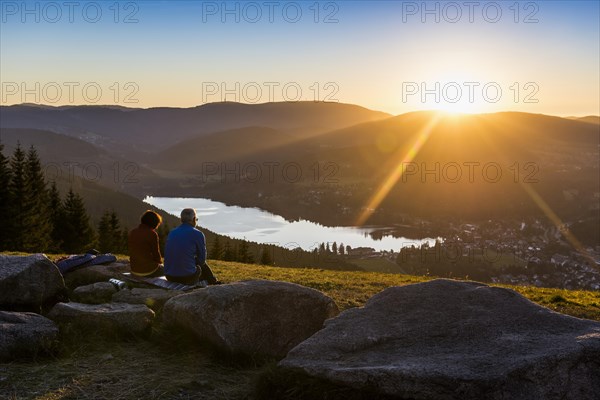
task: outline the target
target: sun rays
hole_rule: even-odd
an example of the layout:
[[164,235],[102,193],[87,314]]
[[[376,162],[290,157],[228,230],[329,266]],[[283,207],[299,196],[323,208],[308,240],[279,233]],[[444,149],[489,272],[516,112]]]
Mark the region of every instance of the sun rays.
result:
[[414,143],[403,157],[399,160],[383,182],[369,200],[355,223],[356,226],[362,226],[369,218],[375,210],[387,196],[391,190],[402,176],[404,172],[403,166],[412,161],[416,156],[422,147],[427,141],[430,135],[440,118],[440,114],[436,113],[431,118],[420,131]]

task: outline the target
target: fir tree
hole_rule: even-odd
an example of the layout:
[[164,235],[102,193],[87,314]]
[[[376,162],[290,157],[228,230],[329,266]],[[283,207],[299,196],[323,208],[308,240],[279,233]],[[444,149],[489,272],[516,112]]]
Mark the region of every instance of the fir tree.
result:
[[48,192],[48,206],[51,225],[52,227],[50,251],[59,252],[62,248],[64,229],[64,209],[60,194],[56,186],[56,183],[53,181]]
[[224,248],[223,260],[228,261],[236,261],[237,256],[235,247],[232,247],[229,241],[227,241]]
[[242,240],[239,247],[237,257],[237,261],[244,263],[249,263],[250,257],[248,245],[247,241],[243,240]]
[[339,248],[338,250],[340,255],[343,256],[345,255],[345,249],[343,243],[340,243]]
[[107,209],[101,218],[98,227],[98,250],[103,253],[123,253],[123,233],[121,229],[121,224],[115,211],[114,210],[110,212]]
[[261,253],[260,264],[265,265],[272,265],[273,263],[269,247],[267,246],[263,246],[262,249]]
[[11,178],[11,173],[9,165],[9,159],[3,155],[4,144],[0,143],[0,220],[3,226],[0,230],[0,251],[6,250],[10,248],[9,240],[10,236],[11,208],[11,193],[9,189]]
[[111,233],[110,222],[111,214],[106,210],[102,216],[99,222],[98,229],[98,250],[103,253],[114,251],[113,246],[114,239]]
[[334,240],[331,250],[334,255],[337,255],[338,249],[337,244]]
[[215,240],[211,249],[209,253],[209,258],[215,260],[221,260],[223,256],[223,248],[221,245],[220,240],[218,235],[215,235]]
[[70,189],[64,202],[65,216],[64,224],[65,228],[63,248],[67,253],[80,253],[86,251],[93,243],[95,239],[93,230],[90,224],[90,219],[85,208],[83,200],[79,195],[75,193]]
[[9,248],[13,250],[23,250],[25,240],[26,228],[24,214],[24,209],[26,194],[26,183],[25,174],[26,162],[25,158],[26,156],[19,142],[10,160],[10,167],[11,173],[9,186],[10,200],[9,208],[10,212],[10,218],[5,229],[9,234]]
[[47,250],[51,244],[52,225],[48,204],[48,195],[45,181],[42,170],[40,161],[35,149],[32,145],[27,155],[25,167],[25,185],[26,189],[24,201],[23,214],[23,219],[25,226],[25,235],[23,239],[23,250],[30,252],[42,252]]

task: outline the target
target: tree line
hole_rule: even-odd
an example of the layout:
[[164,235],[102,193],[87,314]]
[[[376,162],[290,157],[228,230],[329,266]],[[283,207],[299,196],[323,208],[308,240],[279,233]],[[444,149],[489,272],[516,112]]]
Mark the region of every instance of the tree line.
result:
[[126,253],[128,229],[122,225],[115,211],[106,211],[101,219],[97,231],[93,226],[82,197],[71,189],[62,198],[54,180],[50,185],[46,182],[39,157],[33,145],[25,152],[19,143],[10,157],[3,155],[4,145],[0,143],[0,217],[2,226],[0,230],[0,251],[46,252],[75,254],[84,252],[94,247],[103,252]]
[[273,265],[273,259],[272,255],[274,246],[264,245],[260,247],[260,255],[257,259],[250,249],[249,242],[245,240],[231,241],[227,239],[223,245],[220,238],[217,234],[208,252],[208,258],[215,260],[232,261],[251,264]]

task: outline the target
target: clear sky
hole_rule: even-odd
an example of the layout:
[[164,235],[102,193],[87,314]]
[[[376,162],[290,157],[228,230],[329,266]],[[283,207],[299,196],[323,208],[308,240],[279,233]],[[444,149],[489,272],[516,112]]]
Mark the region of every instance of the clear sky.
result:
[[511,110],[569,116],[600,115],[600,14],[598,1],[471,1],[442,2],[370,1],[289,1],[225,2],[177,1],[15,2],[2,0],[0,38],[0,105],[28,102],[51,104],[116,104],[132,107],[187,107],[222,100],[256,103],[287,100],[328,100],[355,104],[395,114],[424,109],[445,109],[469,112],[487,112]]

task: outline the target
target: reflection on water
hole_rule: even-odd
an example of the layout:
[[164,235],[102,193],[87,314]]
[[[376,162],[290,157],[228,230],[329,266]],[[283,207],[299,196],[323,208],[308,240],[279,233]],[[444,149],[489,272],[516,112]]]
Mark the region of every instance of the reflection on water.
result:
[[[274,244],[291,248],[298,246],[306,250],[317,249],[320,243],[335,242],[349,245],[353,248],[362,247],[371,247],[377,250],[392,250],[397,251],[403,247],[413,245],[420,245],[426,242],[433,246],[435,239],[427,238],[419,240],[395,237],[380,234],[390,230],[385,227],[378,226],[354,227],[326,227],[319,224],[304,220],[288,222],[283,217],[255,208],[247,208],[235,206],[228,206],[223,203],[201,198],[179,198],[153,197],[149,196],[143,200],[178,217],[183,208],[195,208],[198,216],[198,224],[214,232],[236,238],[262,243]],[[370,235],[374,232],[379,233],[376,240]]]

